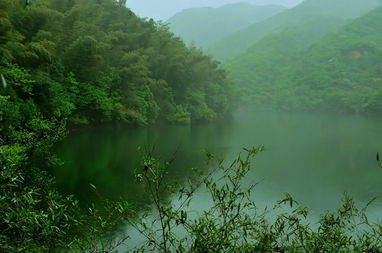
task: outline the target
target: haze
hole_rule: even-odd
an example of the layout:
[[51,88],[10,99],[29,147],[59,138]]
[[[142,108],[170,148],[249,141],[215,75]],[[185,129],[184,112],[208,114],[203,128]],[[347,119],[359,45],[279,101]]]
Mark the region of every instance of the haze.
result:
[[131,0],[127,2],[127,6],[135,12],[138,16],[152,18],[156,20],[166,20],[178,12],[182,11],[183,9],[199,7],[218,7],[230,3],[247,2],[258,5],[262,5],[277,4],[282,5],[288,7],[292,7],[303,1],[301,0],[164,0],[160,1],[156,0]]
[[0,0],[0,252],[122,252],[183,253],[276,252],[382,252],[382,0]]

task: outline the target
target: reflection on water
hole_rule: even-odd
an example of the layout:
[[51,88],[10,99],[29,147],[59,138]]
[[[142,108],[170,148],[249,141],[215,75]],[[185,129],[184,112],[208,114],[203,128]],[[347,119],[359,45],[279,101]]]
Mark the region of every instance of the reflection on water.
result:
[[[254,168],[247,179],[247,183],[253,183],[262,180],[261,184],[256,188],[255,195],[260,206],[272,205],[287,192],[291,193],[301,204],[310,208],[316,213],[339,207],[342,194],[346,192],[362,203],[382,194],[382,169],[377,166],[375,159],[376,151],[382,151],[382,120],[352,116],[339,116],[273,113],[238,112],[233,120],[205,125],[179,126],[160,126],[145,128],[127,128],[92,130],[86,132],[73,134],[56,147],[56,153],[66,164],[55,170],[59,187],[63,192],[75,194],[81,202],[96,201],[96,197],[88,183],[96,185],[99,192],[103,196],[116,199],[124,198],[143,205],[148,200],[143,196],[139,185],[134,183],[133,171],[139,164],[140,155],[137,151],[137,146],[146,146],[155,144],[157,152],[165,158],[170,158],[178,148],[176,160],[169,172],[169,180],[181,180],[192,175],[190,168],[202,166],[204,158],[202,150],[207,149],[230,160],[244,147],[264,145],[267,149],[256,158]],[[376,211],[382,202],[380,199],[375,205]]]

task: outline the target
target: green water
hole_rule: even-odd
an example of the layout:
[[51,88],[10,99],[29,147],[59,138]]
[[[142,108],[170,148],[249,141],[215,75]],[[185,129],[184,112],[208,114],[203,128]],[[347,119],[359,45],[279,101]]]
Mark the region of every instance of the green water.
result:
[[[202,167],[204,158],[203,150],[207,149],[230,160],[244,147],[264,145],[267,150],[257,156],[253,169],[247,179],[248,183],[261,182],[255,192],[255,197],[261,206],[271,206],[287,192],[291,194],[303,205],[318,213],[339,207],[341,198],[345,192],[354,197],[359,204],[365,203],[372,198],[382,194],[382,168],[378,168],[375,158],[376,152],[382,151],[382,119],[353,116],[335,116],[314,114],[259,113],[258,112],[239,112],[230,120],[204,125],[178,126],[160,126],[145,128],[116,128],[93,130],[72,134],[56,148],[56,153],[66,163],[54,171],[59,188],[66,193],[74,194],[83,204],[99,200],[89,184],[94,184],[102,197],[117,199],[124,198],[136,203],[147,204],[147,198],[143,195],[139,185],[134,183],[133,171],[139,164],[140,156],[136,147],[155,145],[157,153],[166,158],[170,158],[177,149],[176,159],[169,173],[169,180],[181,181],[192,176],[190,167]],[[376,214],[382,205],[380,198],[371,209]],[[199,204],[203,205],[204,199],[202,195]]]

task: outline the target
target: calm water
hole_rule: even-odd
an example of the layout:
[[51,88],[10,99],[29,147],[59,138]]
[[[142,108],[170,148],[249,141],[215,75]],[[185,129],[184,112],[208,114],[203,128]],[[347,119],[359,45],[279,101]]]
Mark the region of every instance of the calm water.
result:
[[[169,173],[171,180],[181,181],[191,176],[190,167],[202,167],[204,158],[203,150],[207,149],[228,159],[232,158],[244,147],[264,145],[267,149],[256,158],[255,165],[248,178],[248,183],[262,181],[255,191],[255,196],[259,204],[272,206],[286,192],[290,193],[303,205],[318,213],[339,207],[341,198],[345,192],[351,195],[361,204],[382,193],[382,168],[378,168],[375,158],[376,152],[382,151],[382,120],[356,116],[333,116],[313,114],[298,114],[239,112],[231,121],[203,125],[181,126],[161,126],[145,128],[125,128],[94,130],[73,134],[56,147],[56,153],[66,163],[54,171],[60,188],[63,192],[73,194],[84,204],[90,201],[97,201],[97,197],[89,184],[95,184],[101,196],[115,199],[124,198],[136,203],[144,204],[148,201],[141,193],[140,186],[134,183],[133,171],[139,164],[140,156],[136,147],[155,145],[157,153],[166,158],[170,158],[177,149],[176,160]],[[377,216],[382,206],[382,196],[371,209],[371,214]],[[201,195],[200,205],[205,200]]]

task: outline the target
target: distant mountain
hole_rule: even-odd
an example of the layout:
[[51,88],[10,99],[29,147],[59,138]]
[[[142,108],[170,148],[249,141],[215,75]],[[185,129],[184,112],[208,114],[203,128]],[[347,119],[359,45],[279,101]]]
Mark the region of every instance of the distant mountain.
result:
[[274,16],[262,22],[257,23],[232,34],[208,47],[207,52],[211,54],[220,60],[226,60],[244,53],[247,49],[260,40],[268,35],[283,31],[286,28],[304,22],[308,17],[320,15],[343,19],[349,19],[356,18],[379,6],[382,3],[378,0],[305,0],[304,2],[297,6]]
[[290,79],[290,70],[292,65],[300,60],[301,54],[313,44],[319,41],[331,32],[337,30],[341,27],[346,24],[346,20],[327,16],[313,16],[305,19],[305,21],[289,27],[282,31],[265,37],[255,44],[243,54],[234,58],[226,63],[225,67],[230,73],[231,77],[235,82],[238,87],[245,91],[243,98],[247,103],[254,104],[258,106],[273,106],[279,99],[278,94],[281,88],[288,85],[286,81]]
[[139,16],[144,17],[152,18],[155,20],[159,20],[166,21],[177,13],[183,10],[193,8],[209,7],[213,7],[217,8],[227,4],[231,4],[241,2],[245,2],[256,5],[280,5],[285,6],[289,8],[293,7],[302,2],[304,0],[167,0],[163,1],[157,0],[127,0],[127,7],[131,9],[135,13]]
[[268,5],[260,6],[247,3],[236,3],[234,4],[230,4],[217,8],[212,8],[208,7],[204,8],[197,8],[187,9],[177,14],[168,20],[171,30],[188,44],[193,42],[198,46],[204,48],[247,26],[264,20],[287,9],[285,7],[277,5]]
[[[318,42],[298,52],[295,51],[293,58],[288,52],[302,37],[293,41],[291,37],[297,34],[295,29],[288,31],[276,41],[278,35],[274,37],[274,44],[265,51],[267,42],[271,43],[271,37],[264,40],[250,50],[254,55],[238,58],[226,65],[231,68],[235,77],[246,91],[248,102],[259,107],[269,107],[278,109],[303,110],[309,111],[316,110],[357,113],[382,113],[382,6],[361,17],[348,23],[337,31],[327,36]],[[317,30],[318,26],[311,26],[311,30]],[[307,38],[313,33],[305,33]]]

